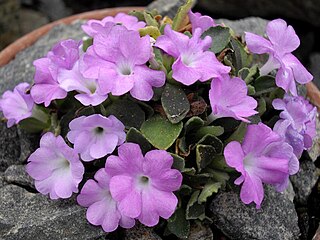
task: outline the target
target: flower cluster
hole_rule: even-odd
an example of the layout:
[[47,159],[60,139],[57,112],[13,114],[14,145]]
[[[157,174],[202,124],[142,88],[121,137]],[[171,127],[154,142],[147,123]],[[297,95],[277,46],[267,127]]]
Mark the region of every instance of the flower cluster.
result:
[[[147,226],[156,226],[162,218],[172,220],[158,226],[180,237],[187,238],[186,232],[179,232],[179,227],[169,227],[172,222],[183,224],[187,222],[206,219],[207,200],[219,190],[223,191],[231,174],[236,176],[235,185],[241,185],[240,199],[246,204],[254,202],[257,208],[263,207],[264,184],[270,184],[278,191],[284,191],[289,182],[289,176],[297,173],[302,152],[310,148],[316,134],[315,123],[317,111],[303,96],[298,96],[295,81],[303,85],[312,80],[312,76],[291,53],[299,46],[299,40],[292,27],[279,19],[269,22],[266,31],[268,39],[247,32],[245,37],[246,45],[231,34],[230,28],[221,25],[217,26],[211,17],[191,12],[189,0],[174,19],[163,18],[154,12],[134,12],[129,15],[123,13],[100,20],[90,20],[81,27],[88,36],[81,41],[69,39],[56,43],[45,57],[34,61],[35,73],[33,86],[22,82],[12,91],[5,92],[0,100],[0,107],[9,128],[15,124],[30,131],[35,130],[42,135],[39,148],[29,156],[26,170],[35,181],[36,190],[52,199],[69,198],[74,193],[78,193],[77,203],[87,209],[86,217],[91,224],[102,227],[107,232],[115,231],[118,227],[132,228],[137,220]],[[252,62],[248,54],[269,54],[269,59],[262,68]],[[271,119],[279,119],[273,127]]]

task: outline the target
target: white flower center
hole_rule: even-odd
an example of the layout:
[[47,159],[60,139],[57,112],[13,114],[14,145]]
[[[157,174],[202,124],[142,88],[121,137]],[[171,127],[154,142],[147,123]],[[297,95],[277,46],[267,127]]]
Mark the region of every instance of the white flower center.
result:
[[193,63],[195,59],[194,59],[195,57],[193,53],[185,53],[187,54],[182,54],[182,62],[187,66],[191,66]]
[[119,63],[118,66],[118,72],[123,75],[131,75],[133,71],[132,70],[132,65],[130,63],[123,61]]

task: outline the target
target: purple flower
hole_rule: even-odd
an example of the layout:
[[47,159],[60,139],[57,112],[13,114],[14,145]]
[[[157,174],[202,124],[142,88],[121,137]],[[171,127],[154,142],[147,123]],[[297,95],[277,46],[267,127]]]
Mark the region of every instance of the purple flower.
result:
[[91,105],[95,106],[98,105],[107,99],[108,94],[101,94],[97,79],[92,79],[84,78],[80,71],[79,61],[77,61],[71,70],[65,69],[60,69],[58,76],[58,81],[61,88],[68,92],[76,90],[79,94],[75,95],[76,99],[86,106]]
[[199,13],[194,13],[190,10],[188,14],[190,21],[192,25],[192,32],[194,33],[196,28],[200,28],[201,29],[201,33],[205,32],[205,31],[211,27],[216,26],[215,22],[214,21],[211,17],[205,15],[203,16]]
[[116,24],[121,24],[129,30],[133,30],[136,31],[146,26],[146,23],[142,21],[138,21],[138,20],[135,16],[131,16],[123,13],[119,13],[114,17],[110,16],[106,17],[100,21],[98,20],[89,20],[86,24],[82,25],[82,27],[83,31],[87,33],[89,36],[93,37],[97,34],[103,32],[111,26],[113,26]]
[[124,131],[125,127],[117,118],[112,115],[108,117],[105,117],[99,114],[95,114],[87,117],[83,116],[79,117],[73,120],[69,124],[70,132],[68,132],[67,137],[70,142],[74,144],[74,148],[76,152],[80,153],[82,160],[86,161],[90,161],[96,159],[101,158],[113,152],[117,146],[121,145],[125,141],[126,135]]
[[224,154],[227,164],[235,169],[242,174],[238,179],[235,180],[235,184],[239,185],[243,183],[240,194],[241,199],[246,205],[252,202],[256,203],[257,208],[260,208],[264,195],[263,183],[271,184],[276,186],[277,190],[283,190],[286,186],[288,179],[290,166],[292,171],[295,163],[299,166],[298,160],[294,156],[292,147],[284,141],[277,133],[273,132],[270,128],[260,122],[258,125],[249,125],[247,131],[243,140],[242,145],[236,141],[232,141],[225,147]]
[[152,49],[150,45],[150,37],[146,36],[141,38],[138,32],[127,30],[124,26],[117,25],[111,28],[109,34],[98,34],[95,36],[93,46],[89,47],[83,59],[83,73],[85,77],[92,78],[98,78],[98,82],[102,93],[106,93],[110,92],[117,97],[130,91],[130,94],[135,98],[144,101],[149,101],[153,95],[153,91],[152,87],[160,87],[164,85],[165,81],[165,72],[153,70],[147,67],[146,64],[151,57]]
[[14,88],[13,92],[9,90],[5,92],[0,100],[0,110],[3,112],[4,116],[7,120],[7,127],[10,127],[20,122],[20,121],[29,117],[32,115],[32,111],[34,106],[34,102],[31,96],[31,95],[26,93],[27,89],[30,87],[28,83],[20,83]]
[[209,51],[208,50],[211,45],[212,39],[208,36],[201,40],[201,28],[196,28],[191,39],[187,35],[172,30],[170,25],[166,25],[163,36],[158,37],[155,46],[161,49],[168,54],[177,59],[172,66],[172,77],[179,82],[183,83],[185,85],[190,85],[194,83],[198,80],[203,82],[213,78],[221,77],[221,75],[229,73],[230,67],[225,66],[218,61],[214,53]]
[[134,226],[135,222],[134,218],[126,217],[120,213],[117,207],[117,203],[112,197],[109,188],[109,184],[111,176],[107,174],[104,168],[99,170],[98,170],[94,177],[96,181],[89,179],[84,185],[80,193],[77,198],[79,205],[89,208],[87,210],[86,217],[90,223],[97,226],[100,224],[105,232],[111,232],[117,229],[118,225],[125,228],[130,228]]
[[260,54],[269,53],[269,58],[265,65],[260,70],[260,75],[265,75],[275,69],[279,69],[276,76],[276,84],[287,92],[291,92],[293,95],[297,95],[295,80],[299,83],[304,84],[311,81],[313,77],[292,53],[300,45],[300,41],[293,28],[281,19],[275,19],[277,20],[270,21],[267,26],[266,31],[269,40],[257,35],[247,32],[245,37],[249,50],[254,53]]
[[33,64],[34,64],[35,68],[34,85],[31,89],[31,94],[35,102],[38,104],[44,103],[46,107],[50,104],[52,100],[65,98],[67,96],[67,92],[61,88],[57,79],[58,75],[59,69],[66,69],[71,70],[76,62],[79,58],[79,52],[80,42],[69,39],[57,43],[47,55],[46,57],[35,60]]
[[295,154],[299,159],[304,149],[312,147],[313,139],[316,135],[316,116],[317,112],[316,108],[311,105],[307,100],[300,96],[295,96],[285,95],[283,99],[275,99],[272,103],[275,109],[283,111],[280,114],[280,120],[275,124],[274,129],[277,133],[284,137],[287,142],[293,147]]
[[53,133],[49,132],[42,136],[40,143],[40,147],[30,155],[26,168],[27,172],[35,181],[35,186],[38,191],[43,194],[49,194],[51,199],[66,198],[71,197],[72,193],[78,193],[78,185],[82,180],[84,172],[84,168],[77,153],[65,143],[61,136],[55,137]]
[[249,122],[246,118],[251,116],[257,114],[257,111],[253,110],[257,107],[257,103],[255,99],[247,95],[247,87],[245,82],[241,79],[236,77],[232,78],[231,79],[229,75],[225,75],[223,79],[219,78],[212,80],[211,84],[211,88],[209,92],[209,97],[212,110],[212,114],[208,118],[212,118],[231,117],[245,122]]
[[118,208],[121,213],[126,216],[139,219],[140,222],[147,226],[155,226],[159,221],[159,216],[168,219],[175,211],[178,201],[173,192],[180,188],[182,180],[182,175],[178,170],[172,169],[173,159],[170,154],[163,150],[155,150],[149,151],[144,157],[138,144],[130,143],[126,143],[118,148],[118,156],[113,155],[107,158],[106,165],[106,172],[113,176],[110,181],[110,191],[112,196],[118,203]]

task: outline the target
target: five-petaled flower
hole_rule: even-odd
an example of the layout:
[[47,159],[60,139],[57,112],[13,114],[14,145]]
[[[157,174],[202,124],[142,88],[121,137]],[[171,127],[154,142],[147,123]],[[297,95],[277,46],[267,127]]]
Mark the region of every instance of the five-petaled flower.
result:
[[90,223],[97,226],[100,224],[105,232],[111,232],[117,229],[118,225],[125,228],[130,228],[134,226],[135,222],[134,218],[127,217],[121,214],[122,213],[118,210],[117,203],[112,197],[109,189],[109,185],[111,176],[102,168],[95,173],[94,179],[96,180],[89,179],[84,185],[80,193],[77,198],[77,202],[82,206],[88,208],[86,215],[87,218]]
[[274,129],[277,133],[284,137],[287,142],[292,146],[295,154],[300,159],[303,150],[309,149],[312,145],[313,139],[316,135],[316,119],[317,111],[316,107],[312,106],[308,101],[301,96],[295,96],[285,95],[283,99],[275,99],[272,103],[275,109],[283,111],[280,114],[280,120],[275,124]]
[[31,96],[31,95],[26,93],[30,86],[28,83],[20,83],[15,87],[13,91],[7,91],[3,94],[1,99],[0,100],[0,110],[3,112],[4,116],[7,120],[7,126],[10,127],[14,125],[14,124],[18,124],[20,121],[29,117],[32,115],[32,111],[34,106],[34,102]]
[[140,37],[139,32],[135,31],[130,31],[123,26],[119,25],[116,25],[108,29],[108,33],[97,34],[94,39],[93,46],[89,47],[83,59],[83,73],[85,77],[92,78],[98,78],[98,82],[102,93],[112,93],[112,95],[119,96],[129,92],[136,99],[144,101],[149,101],[153,96],[153,87],[160,87],[164,85],[165,81],[165,72],[151,69],[146,64],[151,57],[152,49],[149,36]]
[[26,169],[27,173],[35,180],[35,186],[38,191],[44,195],[49,194],[51,199],[66,198],[71,197],[72,193],[77,193],[79,184],[82,180],[84,172],[84,167],[79,158],[78,154],[66,144],[61,136],[55,137],[53,133],[49,132],[42,136],[40,143],[40,147],[30,155]]
[[276,84],[287,92],[289,92],[294,95],[297,95],[295,80],[301,84],[305,84],[311,81],[313,77],[292,53],[300,45],[300,41],[293,28],[281,19],[275,19],[277,20],[270,21],[267,26],[266,31],[269,40],[252,33],[246,32],[245,38],[248,47],[251,52],[259,54],[263,54],[265,53],[269,54],[269,59],[260,70],[260,75],[266,75],[275,69],[279,69],[276,75]]
[[109,16],[106,17],[101,20],[90,20],[82,26],[83,31],[87,33],[89,36],[93,37],[97,34],[103,32],[111,26],[113,26],[116,24],[120,24],[127,28],[129,30],[133,30],[137,31],[141,28],[145,27],[146,23],[142,21],[138,21],[138,20],[135,16],[131,16],[123,13],[118,13],[115,17]]
[[231,141],[224,149],[224,154],[227,164],[235,169],[242,174],[238,179],[235,180],[235,184],[239,185],[243,183],[240,194],[241,199],[246,205],[252,202],[256,203],[256,207],[260,208],[264,195],[263,183],[271,184],[276,186],[277,190],[284,190],[288,182],[289,173],[297,172],[299,168],[299,164],[298,160],[293,153],[292,147],[287,143],[283,141],[282,137],[260,122],[258,125],[249,125],[241,145],[238,141]]
[[212,112],[209,118],[209,122],[211,117],[213,119],[224,117],[229,117],[246,122],[250,122],[246,118],[258,113],[254,110],[257,106],[257,102],[254,98],[247,95],[247,87],[245,82],[241,79],[237,77],[232,78],[228,75],[226,75],[222,78],[213,79],[211,83],[211,87],[209,92],[209,96]]
[[201,28],[196,28],[191,38],[184,34],[172,30],[168,24],[164,29],[164,34],[157,38],[155,46],[161,49],[168,54],[176,59],[172,66],[172,76],[175,80],[188,86],[194,83],[198,80],[202,82],[206,81],[212,78],[219,78],[224,74],[228,74],[230,70],[230,67],[225,66],[219,62],[213,52],[208,51],[212,41],[211,37],[207,36],[203,39],[201,39]]
[[125,141],[126,135],[124,131],[125,127],[122,122],[112,115],[105,117],[99,114],[94,114],[87,117],[86,116],[82,116],[72,120],[69,124],[70,131],[68,132],[67,137],[70,142],[74,144],[74,148],[76,152],[80,153],[82,161],[91,161],[95,159],[101,158],[113,152],[117,146],[121,145]]
[[167,219],[173,214],[179,201],[173,192],[180,188],[182,180],[182,174],[177,170],[171,169],[173,162],[173,157],[167,152],[163,150],[153,150],[148,152],[143,156],[139,145],[132,143],[125,143],[118,148],[118,156],[111,155],[107,159],[105,168],[107,173],[113,176],[110,181],[110,191],[113,198],[119,203],[118,208],[121,214],[132,218],[136,218],[142,223],[147,226],[155,226],[159,221],[159,217]]

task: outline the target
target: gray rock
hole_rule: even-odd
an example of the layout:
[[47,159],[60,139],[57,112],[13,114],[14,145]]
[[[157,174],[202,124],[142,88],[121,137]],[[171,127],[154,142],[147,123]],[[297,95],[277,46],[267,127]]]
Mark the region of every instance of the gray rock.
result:
[[47,16],[48,16],[51,21],[55,20],[68,16],[72,13],[71,9],[67,8],[65,2],[62,0],[49,0],[51,1],[43,0],[39,0],[39,10]]
[[[309,157],[314,161],[318,160],[317,159],[320,155],[320,120],[318,116],[316,119],[316,136],[313,141],[313,144],[311,148],[307,150]],[[319,59],[320,61],[320,58]]]
[[22,239],[26,240],[45,239],[55,240],[66,239],[70,240],[87,239],[95,239],[105,235],[101,228],[92,226],[86,221],[85,214],[85,209],[75,204],[75,199],[65,200],[51,200],[42,195],[38,194],[30,193],[19,187],[12,185],[8,185],[0,189],[0,239],[7,240],[13,240]]
[[20,142],[20,152],[19,161],[22,162],[26,162],[31,153],[35,151],[39,146],[40,138],[39,134],[34,134],[28,133],[24,130],[18,127],[17,130]]
[[[184,4],[187,1],[185,0],[157,0],[155,1],[154,1],[150,4],[147,6],[147,10],[150,10],[157,9],[162,16],[168,16],[172,19],[175,15],[180,6]],[[196,2],[195,0],[194,2]]]
[[213,233],[209,226],[205,226],[198,224],[194,223],[196,224],[191,225],[190,232],[189,237],[188,235],[188,240],[213,240]]
[[246,18],[234,21],[226,19],[217,19],[216,22],[218,23],[222,23],[226,26],[230,27],[237,35],[239,35],[243,36],[245,31],[246,32],[251,32],[260,35],[264,35],[266,26],[268,22],[267,20],[257,17],[250,17]]
[[161,240],[161,238],[154,232],[152,228],[149,228],[139,223],[138,223],[131,229],[126,230],[125,236],[124,240]]
[[221,0],[199,0],[199,6],[215,14],[223,15],[227,17],[238,18],[242,18],[248,16],[258,16],[262,17],[279,16],[306,21],[316,26],[320,26],[320,6],[318,0],[287,0],[283,1],[273,0],[262,0],[258,1],[254,0],[227,0],[229,1]]
[[7,185],[7,182],[5,181],[4,172],[0,172],[0,189],[6,185]]
[[265,240],[275,239],[288,240],[298,239],[299,235],[298,218],[294,205],[291,201],[281,194],[277,192],[271,187],[267,186],[265,189],[265,197],[261,207],[261,209],[256,209],[254,204],[246,205],[242,203],[239,196],[239,192],[234,191],[228,192],[222,192],[217,195],[212,202],[210,207],[213,217],[214,224],[225,234],[232,239],[237,240],[250,240],[254,239]]
[[293,186],[290,180],[288,186],[283,193],[284,196],[292,202],[293,202],[293,201],[295,197],[295,192],[293,188]]
[[25,165],[13,165],[9,167],[8,167],[4,174],[4,180],[9,183],[25,187],[33,189],[35,188],[33,179],[28,175],[25,169]]
[[313,53],[310,57],[310,70],[311,72],[314,77],[313,82],[318,86],[316,87],[320,88],[320,70],[319,66],[320,58],[320,54],[318,51],[317,53]]
[[17,131],[17,128],[14,126],[8,129],[5,123],[4,122],[0,122],[0,171],[5,171],[10,165],[17,164],[19,163],[20,149],[19,139]]
[[315,185],[319,177],[319,174],[314,164],[311,160],[303,159],[303,161],[300,161],[300,169],[298,173],[297,174],[290,177],[294,189],[296,194],[295,197],[295,201],[300,204],[304,205],[308,204],[307,203],[308,198],[312,191],[312,189]]
[[71,38],[80,40],[85,34],[81,30],[81,26],[84,21],[77,21],[70,25],[64,25],[62,24],[55,27],[47,34],[41,38],[33,45],[27,48],[16,55],[15,59],[5,66],[0,68],[0,79],[3,79],[0,82],[0,96],[5,91],[9,89],[12,90],[18,83],[25,82],[32,83],[33,81],[34,72],[33,61],[46,55],[49,50],[51,49],[54,44],[61,40]]

